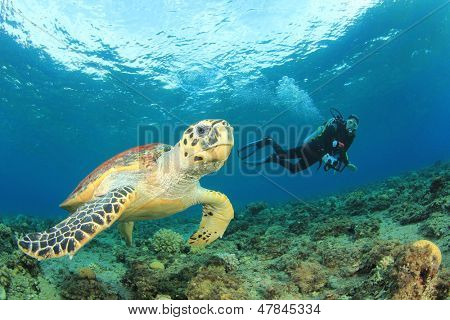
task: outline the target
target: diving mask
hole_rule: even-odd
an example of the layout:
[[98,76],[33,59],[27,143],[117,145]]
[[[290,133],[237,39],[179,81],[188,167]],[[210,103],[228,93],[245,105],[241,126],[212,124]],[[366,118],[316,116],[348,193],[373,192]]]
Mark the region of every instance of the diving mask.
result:
[[351,118],[346,121],[346,129],[351,133],[357,129],[358,127],[358,123],[355,118]]

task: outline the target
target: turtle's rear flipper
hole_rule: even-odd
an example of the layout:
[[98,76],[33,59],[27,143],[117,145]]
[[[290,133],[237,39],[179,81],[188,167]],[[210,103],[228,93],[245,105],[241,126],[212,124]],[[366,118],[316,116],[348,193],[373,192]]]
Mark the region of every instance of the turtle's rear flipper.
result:
[[211,243],[223,235],[234,215],[234,210],[229,200],[224,194],[217,192],[203,189],[200,196],[200,202],[203,203],[202,218],[198,231],[193,234],[188,241],[190,245],[199,246],[204,246]]
[[134,222],[130,221],[131,222],[119,222],[118,228],[120,233],[122,237],[125,241],[128,247],[132,245],[132,234],[134,226]]
[[113,224],[121,215],[130,203],[134,200],[135,192],[133,188],[127,186],[112,190],[106,194],[81,206],[69,217],[50,229],[43,232],[31,233],[26,235],[18,241],[18,245],[21,250],[28,255],[40,260],[44,259],[61,257],[67,255],[73,256],[80,248],[99,233]]

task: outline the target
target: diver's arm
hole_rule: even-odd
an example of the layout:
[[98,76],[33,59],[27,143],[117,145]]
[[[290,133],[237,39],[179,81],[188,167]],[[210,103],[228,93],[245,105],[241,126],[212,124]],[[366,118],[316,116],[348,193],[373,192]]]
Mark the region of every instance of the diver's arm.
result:
[[306,144],[310,142],[318,137],[323,133],[325,129],[325,125],[321,125],[311,134],[306,138],[304,139],[303,143]]
[[344,163],[345,167],[352,171],[356,171],[357,170],[357,166],[351,163],[350,163],[348,154],[347,152],[353,142],[354,138],[354,136],[352,136],[347,143],[347,144],[342,151],[341,157],[342,159],[340,160]]
[[321,141],[321,144],[325,145],[326,141],[324,140],[329,140],[336,134],[337,128],[333,119],[330,119],[322,125],[320,126],[311,134],[303,141],[303,144],[308,144],[313,141]]
[[357,170],[357,166],[349,162],[349,160],[348,153],[346,151],[342,151],[339,160],[346,166],[343,168],[347,168],[352,171],[356,171]]
[[341,154],[341,155],[340,159],[345,166],[348,166],[350,164],[348,155],[346,151],[343,151]]

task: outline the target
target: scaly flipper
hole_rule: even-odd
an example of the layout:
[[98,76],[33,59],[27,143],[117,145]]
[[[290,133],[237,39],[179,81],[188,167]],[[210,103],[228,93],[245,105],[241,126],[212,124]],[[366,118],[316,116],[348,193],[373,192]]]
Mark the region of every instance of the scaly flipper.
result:
[[223,235],[230,222],[234,216],[234,210],[228,198],[224,194],[206,189],[201,189],[199,193],[199,202],[203,203],[202,214],[202,219],[198,231],[191,236],[189,240],[189,245],[199,246],[203,246],[211,243]]
[[68,254],[72,256],[85,244],[98,234],[113,224],[135,198],[135,193],[134,188],[127,186],[114,189],[104,195],[82,205],[70,216],[55,226],[44,232],[32,233],[26,235],[18,241],[18,245],[21,250],[28,255],[40,260],[44,259],[61,257]]

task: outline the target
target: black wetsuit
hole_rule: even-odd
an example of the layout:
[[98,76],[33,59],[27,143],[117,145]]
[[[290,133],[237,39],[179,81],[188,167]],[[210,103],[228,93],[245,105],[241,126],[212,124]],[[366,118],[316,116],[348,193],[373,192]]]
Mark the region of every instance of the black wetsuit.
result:
[[[268,158],[266,162],[270,162],[277,163],[286,168],[291,172],[294,173],[304,170],[321,160],[324,155],[329,154],[335,157],[346,166],[349,164],[347,152],[355,137],[355,133],[350,133],[346,128],[345,121],[341,121],[333,119],[324,124],[324,128],[321,133],[302,145],[285,151],[279,144],[272,140],[271,144],[274,149],[275,153]],[[333,142],[336,141],[342,143],[343,147],[333,147]],[[298,162],[294,163],[289,160],[292,159],[298,159]]]

